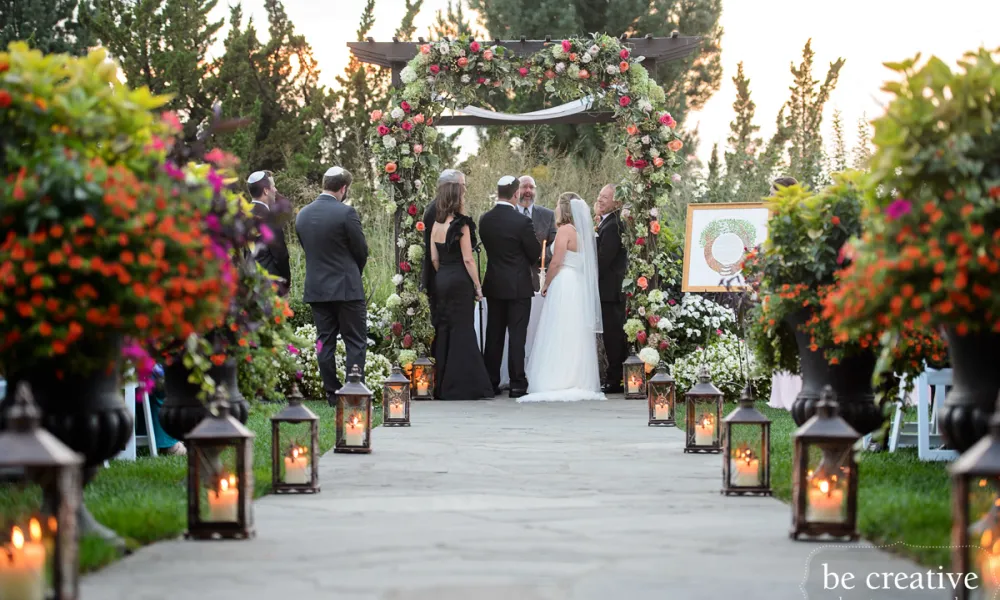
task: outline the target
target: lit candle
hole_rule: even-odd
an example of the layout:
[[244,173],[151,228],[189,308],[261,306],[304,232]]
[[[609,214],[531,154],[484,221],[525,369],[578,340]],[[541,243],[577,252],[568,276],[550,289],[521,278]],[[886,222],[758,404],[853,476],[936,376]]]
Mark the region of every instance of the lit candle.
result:
[[541,255],[541,272],[545,270],[546,247],[547,243],[547,239],[543,240]]
[[215,522],[233,522],[237,521],[238,513],[238,492],[235,475],[228,478],[224,478],[220,479],[218,489],[210,491],[208,495],[209,515],[206,521]]
[[988,540],[991,539],[990,530],[988,530],[984,533],[980,546],[989,549],[985,549],[980,553],[981,557],[979,569],[985,592],[989,592],[988,596],[992,598],[994,592],[1000,589],[1000,580],[998,580],[997,569],[1000,565],[1000,539],[990,545]]
[[357,415],[354,415],[351,420],[346,423],[345,442],[347,446],[356,447],[362,447],[365,430],[364,424]]
[[417,383],[417,394],[421,396],[427,395],[429,386],[429,381],[427,377],[421,372],[418,376]]
[[731,460],[730,466],[731,480],[732,484],[736,486],[751,487],[757,487],[761,485],[759,469],[760,462],[749,448],[741,448],[736,451],[736,455]]
[[389,417],[392,419],[403,419],[405,415],[404,414],[404,410],[403,403],[398,400],[394,400],[389,403]]
[[657,420],[669,420],[669,407],[665,396],[661,394],[657,398],[654,407],[654,418]]
[[821,479],[814,485],[810,485],[807,496],[807,506],[806,517],[808,521],[823,522],[842,522],[843,489],[834,489],[828,480]]
[[695,423],[695,444],[699,446],[710,446],[714,444],[714,420],[710,414],[705,414]]
[[628,377],[628,393],[632,394],[640,392],[642,383],[642,378],[637,375],[633,374]]
[[286,456],[284,459],[285,472],[284,477],[284,483],[289,484],[306,484],[310,482],[309,465],[305,448],[297,447],[292,449],[291,456]]
[[44,569],[46,561],[45,547],[37,541],[26,541],[20,527],[13,527],[11,535],[11,544],[6,545],[0,553],[0,597],[4,600],[43,600],[45,595],[45,586]]

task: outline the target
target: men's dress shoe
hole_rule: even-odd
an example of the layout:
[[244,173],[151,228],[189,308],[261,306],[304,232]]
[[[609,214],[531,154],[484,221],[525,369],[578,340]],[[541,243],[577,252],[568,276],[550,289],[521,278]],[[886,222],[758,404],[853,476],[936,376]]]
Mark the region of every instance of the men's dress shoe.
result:
[[518,398],[527,395],[527,394],[526,390],[515,390],[511,389],[509,393],[509,398]]
[[503,390],[499,387],[495,387],[494,386],[493,391],[494,396],[499,396],[501,395]]

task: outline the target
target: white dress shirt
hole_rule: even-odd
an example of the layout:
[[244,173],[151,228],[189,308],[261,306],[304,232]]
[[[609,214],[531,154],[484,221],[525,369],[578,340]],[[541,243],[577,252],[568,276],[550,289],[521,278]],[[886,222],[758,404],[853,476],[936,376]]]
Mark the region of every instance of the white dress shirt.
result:
[[496,206],[506,205],[517,210],[521,210],[516,206],[512,203],[508,201],[504,200],[500,200],[498,199],[495,204]]

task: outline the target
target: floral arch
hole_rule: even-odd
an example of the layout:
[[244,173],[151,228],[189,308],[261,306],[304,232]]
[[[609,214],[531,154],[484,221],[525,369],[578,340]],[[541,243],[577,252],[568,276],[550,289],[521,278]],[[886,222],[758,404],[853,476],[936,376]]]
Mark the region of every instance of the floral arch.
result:
[[672,175],[685,160],[680,154],[683,144],[676,131],[676,122],[666,110],[664,93],[641,64],[644,60],[625,40],[598,34],[588,37],[541,43],[539,49],[529,56],[516,54],[500,42],[485,42],[464,38],[417,44],[417,53],[394,77],[395,90],[390,109],[373,111],[369,143],[380,174],[379,197],[396,215],[398,274],[393,278],[397,289],[388,302],[394,316],[392,345],[399,350],[398,362],[408,364],[428,351],[433,333],[426,296],[420,288],[424,252],[422,215],[427,202],[432,198],[440,163],[430,150],[438,135],[434,125],[445,109],[457,109],[495,95],[542,87],[548,94],[564,101],[593,96],[593,107],[610,112],[621,128],[622,144],[626,145],[628,174],[618,187],[617,198],[623,202],[626,227],[623,238],[629,250],[629,267],[623,287],[628,299],[628,338],[647,363],[658,361],[662,343],[656,333],[658,317],[638,318],[664,299],[657,290],[658,272],[668,258],[657,250],[656,237],[660,230],[659,209],[667,203],[674,180]]

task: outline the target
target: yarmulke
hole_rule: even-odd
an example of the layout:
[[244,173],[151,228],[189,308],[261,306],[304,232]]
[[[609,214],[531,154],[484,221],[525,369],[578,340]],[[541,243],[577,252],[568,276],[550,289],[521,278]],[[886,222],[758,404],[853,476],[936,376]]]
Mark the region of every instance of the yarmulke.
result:
[[343,173],[344,169],[338,166],[334,166],[329,169],[325,172],[324,177],[331,177],[339,175]]
[[258,171],[253,173],[248,177],[247,182],[249,184],[253,184],[263,179],[267,175],[265,171]]
[[461,183],[462,172],[455,169],[446,169],[439,174],[438,183]]
[[503,177],[497,182],[497,186],[506,186],[512,184],[516,178],[508,175]]

